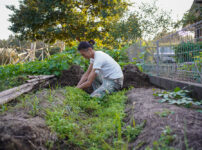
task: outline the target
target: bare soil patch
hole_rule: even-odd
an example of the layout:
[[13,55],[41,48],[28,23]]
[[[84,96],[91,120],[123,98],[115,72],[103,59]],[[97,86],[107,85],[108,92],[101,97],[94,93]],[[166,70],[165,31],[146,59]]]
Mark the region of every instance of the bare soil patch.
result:
[[[202,150],[202,114],[193,109],[172,105],[165,103],[158,103],[159,98],[154,97],[152,88],[136,88],[127,93],[128,99],[128,103],[126,109],[126,113],[129,115],[125,118],[125,122],[132,124],[133,118],[137,124],[138,124],[146,120],[146,126],[136,140],[130,143],[129,147],[132,149],[141,143],[145,143],[138,149],[144,149],[148,146],[152,147],[153,142],[158,140],[163,130],[168,125],[176,136],[176,138],[172,145],[175,149],[183,150],[186,149],[185,144],[185,134],[188,141],[188,146],[194,150]],[[167,116],[161,116],[159,115],[166,111],[169,112]]]
[[29,115],[22,113],[18,112],[17,114],[9,113],[5,115],[0,117],[0,150],[25,150],[38,149],[43,150],[47,149],[46,145],[50,143],[47,142],[53,142],[57,140],[57,136],[53,133],[52,134],[46,125],[44,120],[40,117],[35,117],[31,118]]

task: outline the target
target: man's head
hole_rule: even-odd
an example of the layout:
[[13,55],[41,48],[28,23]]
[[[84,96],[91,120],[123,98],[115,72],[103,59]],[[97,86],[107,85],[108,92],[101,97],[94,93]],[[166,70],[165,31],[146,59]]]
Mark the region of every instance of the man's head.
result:
[[94,54],[93,45],[96,43],[92,40],[88,41],[90,42],[84,41],[80,42],[79,47],[78,45],[78,49],[80,53],[84,58],[89,59],[94,57]]

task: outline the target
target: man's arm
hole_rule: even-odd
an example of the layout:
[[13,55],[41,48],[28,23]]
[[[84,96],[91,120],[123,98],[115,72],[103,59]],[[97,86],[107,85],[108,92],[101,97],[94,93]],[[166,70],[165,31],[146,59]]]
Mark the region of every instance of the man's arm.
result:
[[92,70],[89,75],[87,81],[86,81],[83,83],[79,85],[77,85],[77,88],[84,89],[90,87],[96,76],[95,69],[92,69]]
[[89,75],[92,70],[93,66],[93,64],[91,63],[88,68],[88,69],[82,76],[78,84],[76,85],[78,86],[85,82],[88,78]]

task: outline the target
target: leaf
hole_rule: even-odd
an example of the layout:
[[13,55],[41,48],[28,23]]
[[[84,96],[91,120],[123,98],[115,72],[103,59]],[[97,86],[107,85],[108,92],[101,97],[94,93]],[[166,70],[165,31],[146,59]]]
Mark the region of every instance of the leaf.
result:
[[168,94],[164,94],[163,97],[166,99],[168,99],[169,95]]
[[174,92],[177,92],[181,90],[179,87],[176,87],[174,90]]
[[168,103],[170,104],[177,104],[177,101],[175,100],[173,100]]
[[133,126],[135,129],[136,125],[135,120],[133,118]]
[[53,74],[56,74],[54,75],[59,76],[60,74],[60,72],[58,71],[54,71]]
[[167,99],[162,99],[157,102],[162,103],[168,101]]

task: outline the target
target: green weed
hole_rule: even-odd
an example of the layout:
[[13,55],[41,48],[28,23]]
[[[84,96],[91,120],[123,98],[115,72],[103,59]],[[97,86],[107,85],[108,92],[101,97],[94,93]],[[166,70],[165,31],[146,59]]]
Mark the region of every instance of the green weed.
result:
[[0,112],[2,112],[2,113],[8,110],[8,108],[7,104],[4,104],[0,106]]
[[35,96],[33,103],[31,103],[31,110],[29,112],[30,115],[35,116],[36,116],[39,111],[39,101],[37,97]]
[[161,112],[155,112],[155,114],[159,115],[161,117],[166,117],[171,114],[174,114],[174,112],[167,109],[165,109]]
[[126,149],[129,140],[127,139],[137,137],[143,127],[136,126],[132,127],[128,126],[124,130],[124,122],[122,121],[125,115],[124,113],[125,101],[126,100],[125,91],[117,92],[111,95],[107,95],[104,99],[91,98],[88,94],[81,90],[73,87],[66,87],[64,94],[66,98],[64,99],[63,104],[59,104],[50,109],[46,109],[46,122],[49,127],[55,132],[56,132],[61,139],[65,140],[67,144],[72,144],[82,149]]

